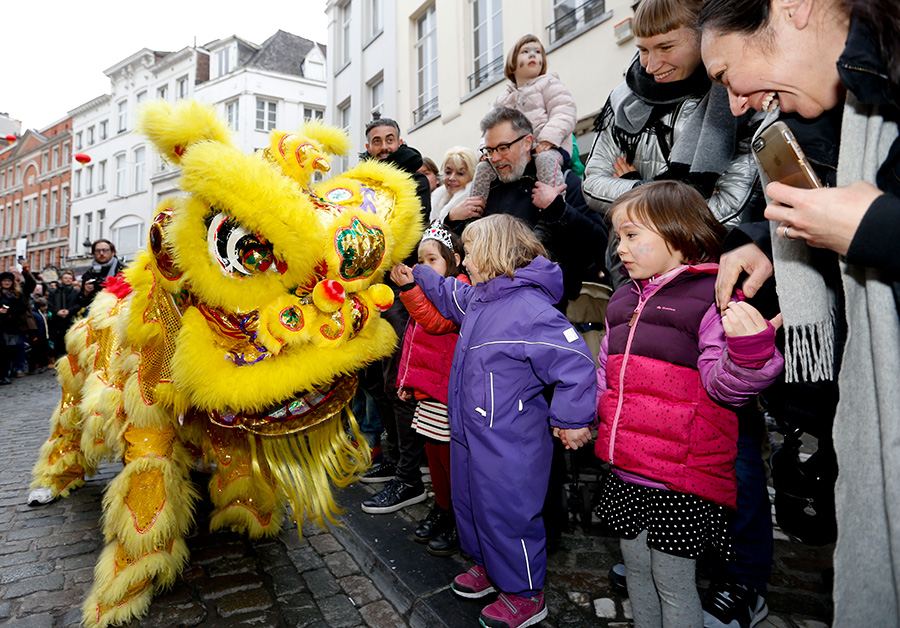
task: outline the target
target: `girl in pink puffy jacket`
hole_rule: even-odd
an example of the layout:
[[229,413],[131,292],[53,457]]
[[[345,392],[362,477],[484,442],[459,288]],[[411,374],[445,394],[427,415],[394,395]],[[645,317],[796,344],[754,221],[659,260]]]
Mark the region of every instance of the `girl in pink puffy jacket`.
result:
[[[444,318],[413,282],[401,287],[400,297],[410,314],[410,321],[404,337],[396,385],[401,399],[408,400],[415,398],[418,402],[413,419],[413,428],[426,438],[426,453],[436,504],[413,534],[416,541],[428,544],[428,552],[439,557],[454,554],[459,548],[458,535],[451,506],[450,487],[450,433],[447,411],[449,373],[458,336],[458,326]],[[429,266],[442,275],[468,283],[468,279],[462,271],[461,259],[463,248],[459,238],[436,221],[424,233],[418,248],[418,263]],[[392,271],[391,278],[400,285],[399,276]]]
[[[547,62],[543,46],[536,36],[529,34],[519,39],[508,54],[505,67],[505,76],[513,83],[494,103],[493,107],[509,107],[522,112],[533,125],[535,140],[535,162],[538,180],[545,184],[555,187],[563,184],[562,166],[570,157],[572,150],[572,135],[578,118],[574,98],[556,74],[547,74]],[[477,166],[470,196],[474,197],[487,198],[491,184],[498,176],[488,162],[482,161]]]

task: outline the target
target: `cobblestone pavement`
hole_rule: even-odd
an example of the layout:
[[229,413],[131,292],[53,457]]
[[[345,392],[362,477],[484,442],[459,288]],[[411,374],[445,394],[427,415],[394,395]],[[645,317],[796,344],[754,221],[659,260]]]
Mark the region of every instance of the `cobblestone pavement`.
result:
[[[235,533],[208,533],[207,519],[210,506],[208,500],[201,504],[197,518],[198,524],[188,540],[191,556],[189,565],[171,590],[155,598],[148,616],[128,628],[172,628],[176,627],[227,628],[244,626],[305,628],[404,627],[406,623],[331,533],[306,525],[302,541],[293,527],[272,540],[252,542]],[[66,499],[35,509],[25,505],[31,471],[39,446],[48,435],[48,418],[59,398],[59,389],[52,373],[16,379],[12,385],[0,387],[0,625],[22,628],[49,628],[79,625],[82,602],[91,584],[94,566],[103,544],[99,523],[102,491],[122,465],[106,464],[86,485]]]
[[[464,557],[434,558],[412,540],[412,532],[431,504],[419,504],[393,515],[364,515],[357,504],[381,486],[355,484],[338,496],[346,509],[343,526],[324,531],[305,525],[303,541],[292,528],[272,540],[252,542],[239,535],[207,532],[208,501],[200,503],[197,526],[188,540],[192,561],[170,591],[157,597],[148,616],[127,628],[197,627],[392,627],[477,626],[477,617],[486,600],[463,600],[452,595],[447,588],[453,576],[470,566]],[[77,626],[82,602],[91,583],[93,566],[103,545],[98,524],[103,489],[121,466],[112,463],[69,498],[44,507],[30,508],[24,504],[34,459],[48,428],[47,419],[60,395],[52,374],[28,376],[0,389],[0,625],[31,627]],[[612,591],[606,572],[620,559],[617,539],[602,536],[594,525],[586,531],[572,524],[548,554],[548,580],[545,590],[550,614],[540,628],[631,627],[629,602]],[[831,547],[814,548],[793,542],[776,529],[775,560],[768,601],[771,613],[759,628],[826,628],[831,616]],[[597,473],[584,463],[581,479],[592,487]]]

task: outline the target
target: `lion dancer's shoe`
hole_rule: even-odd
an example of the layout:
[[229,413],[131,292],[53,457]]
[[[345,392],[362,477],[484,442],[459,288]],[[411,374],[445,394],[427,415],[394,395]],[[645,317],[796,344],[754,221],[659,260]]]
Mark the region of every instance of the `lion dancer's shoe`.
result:
[[161,427],[141,427],[129,422],[123,433],[125,467],[109,487],[104,497],[104,534],[109,542],[95,568],[94,585],[83,608],[83,622],[89,626],[105,626],[126,621],[145,612],[155,591],[172,585],[189,557],[184,537],[192,522],[192,506],[198,495],[188,476],[190,461],[185,449],[177,440],[174,426],[170,423]]

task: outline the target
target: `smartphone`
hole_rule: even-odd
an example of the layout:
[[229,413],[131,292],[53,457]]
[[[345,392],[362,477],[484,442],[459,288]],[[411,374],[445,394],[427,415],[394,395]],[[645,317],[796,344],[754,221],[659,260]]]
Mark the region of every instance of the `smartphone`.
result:
[[764,179],[764,186],[773,181],[777,181],[795,187],[813,189],[823,187],[789,127],[782,121],[777,121],[759,134],[752,142],[752,150]]

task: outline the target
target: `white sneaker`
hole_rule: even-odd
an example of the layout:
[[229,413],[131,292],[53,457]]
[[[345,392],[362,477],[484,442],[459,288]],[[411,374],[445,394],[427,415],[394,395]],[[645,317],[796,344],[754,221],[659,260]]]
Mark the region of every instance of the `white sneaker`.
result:
[[28,496],[27,500],[27,504],[32,507],[51,503],[56,499],[53,495],[51,489],[46,487],[41,487],[31,491]]

